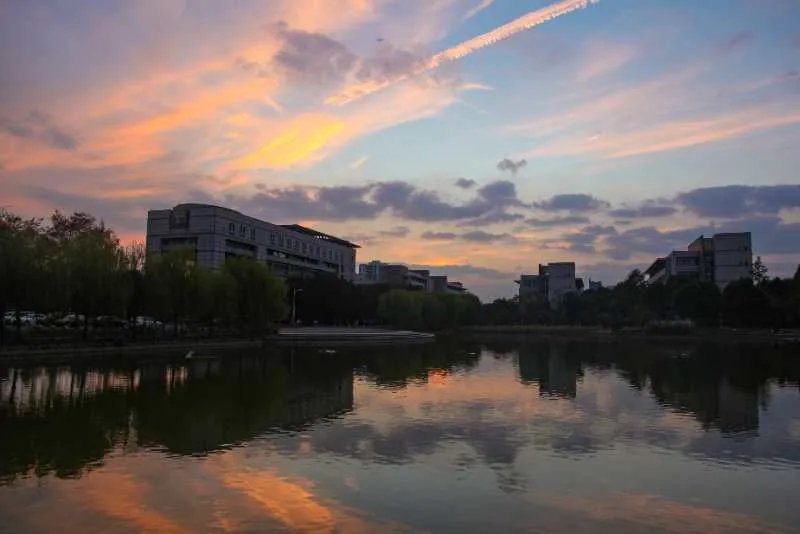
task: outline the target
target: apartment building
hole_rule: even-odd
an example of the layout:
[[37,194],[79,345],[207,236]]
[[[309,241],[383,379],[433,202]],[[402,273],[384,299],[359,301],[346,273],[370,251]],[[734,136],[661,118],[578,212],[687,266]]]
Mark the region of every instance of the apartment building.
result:
[[672,251],[666,256],[656,259],[645,271],[649,283],[665,283],[673,277],[690,277],[715,283],[722,289],[731,282],[744,278],[750,278],[752,271],[752,245],[750,231],[739,233],[723,233],[715,234],[711,237],[700,236],[687,246],[687,250]]
[[170,209],[148,211],[146,247],[149,252],[163,252],[178,249],[188,249],[193,251],[199,264],[216,270],[223,266],[226,258],[235,256],[248,257],[268,265],[275,274],[282,276],[306,276],[321,273],[331,274],[351,282],[355,277],[356,251],[360,247],[356,244],[297,224],[278,225],[248,216],[234,210],[214,205],[189,203],[178,205]]

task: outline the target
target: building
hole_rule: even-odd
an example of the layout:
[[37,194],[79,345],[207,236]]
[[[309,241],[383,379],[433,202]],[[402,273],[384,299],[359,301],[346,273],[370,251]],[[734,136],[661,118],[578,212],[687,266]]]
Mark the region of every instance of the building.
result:
[[557,262],[545,265],[539,264],[539,275],[521,275],[519,280],[514,281],[520,286],[519,291],[520,303],[535,298],[545,298],[552,306],[557,307],[561,304],[566,294],[578,292],[578,284],[576,278],[575,262]]
[[277,225],[248,216],[228,208],[204,204],[180,204],[171,209],[148,211],[146,247],[149,252],[164,252],[177,249],[188,249],[193,251],[199,264],[212,269],[221,269],[227,257],[248,257],[268,265],[273,273],[282,276],[305,276],[323,273],[334,275],[351,282],[355,277],[356,250],[359,246],[342,239],[295,224],[289,225]]
[[407,287],[424,291],[429,291],[429,271],[410,269],[406,266],[401,264],[392,264],[384,263],[376,260],[367,263],[359,265],[359,271],[355,281],[359,284],[365,285],[370,284],[385,284],[397,287]]
[[460,294],[468,292],[462,283],[455,281],[448,281],[447,275],[437,275],[431,276],[429,270],[419,269],[410,269],[406,265],[385,263],[375,260],[368,263],[360,264],[358,273],[355,282],[362,285],[373,284],[385,284],[396,287],[401,287],[435,293],[443,293]]
[[700,236],[689,245],[686,250],[672,251],[667,256],[656,259],[645,271],[649,283],[665,283],[670,279],[676,277],[697,279],[715,283],[722,289],[731,282],[744,278],[749,278],[752,273],[752,247],[750,231],[740,233],[725,233],[715,234],[711,237]]
[[460,281],[449,281],[447,275],[435,275],[429,277],[430,283],[430,291],[434,293],[465,294],[467,290]]

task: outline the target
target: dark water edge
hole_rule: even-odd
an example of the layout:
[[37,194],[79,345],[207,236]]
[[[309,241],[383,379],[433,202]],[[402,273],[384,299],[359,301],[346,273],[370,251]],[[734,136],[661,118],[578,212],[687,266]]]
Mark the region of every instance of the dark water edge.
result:
[[444,339],[433,345],[335,349],[248,348],[204,350],[188,361],[183,354],[152,354],[120,359],[82,359],[61,364],[0,366],[0,524],[31,532],[56,528],[102,530],[288,530],[461,529],[635,531],[667,530],[792,531],[800,521],[795,501],[800,473],[800,360],[792,347],[688,341],[549,339],[526,336],[492,336],[482,339]]

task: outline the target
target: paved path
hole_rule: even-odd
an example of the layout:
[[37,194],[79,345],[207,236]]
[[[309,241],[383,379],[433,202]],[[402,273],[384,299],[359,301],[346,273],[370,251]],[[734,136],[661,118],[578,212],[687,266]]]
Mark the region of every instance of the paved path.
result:
[[322,327],[300,327],[298,328],[281,328],[276,336],[271,336],[271,340],[296,344],[355,343],[362,344],[408,342],[422,342],[433,341],[436,337],[432,334],[412,331],[371,328],[344,328]]

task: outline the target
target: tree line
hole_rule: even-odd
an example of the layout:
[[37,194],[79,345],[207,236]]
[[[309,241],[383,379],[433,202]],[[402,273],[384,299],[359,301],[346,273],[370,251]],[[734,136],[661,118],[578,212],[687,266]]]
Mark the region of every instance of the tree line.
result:
[[[221,326],[250,334],[260,333],[285,317],[287,309],[285,281],[271,274],[266,266],[247,259],[230,258],[222,270],[214,271],[199,265],[195,260],[194,251],[183,250],[147,256],[144,245],[139,242],[123,247],[113,231],[87,213],[64,214],[57,211],[46,221],[39,219],[27,219],[0,209],[0,316],[5,317],[8,311],[13,312],[17,340],[22,339],[21,310],[32,310],[53,316],[70,313],[79,320],[83,339],[90,337],[90,329],[98,316],[118,317],[135,326],[137,317],[148,316],[169,324],[176,336],[186,324],[203,325],[209,333]],[[4,321],[0,321],[0,344],[8,339]]]
[[655,322],[682,319],[689,320],[699,326],[721,326],[761,328],[800,328],[800,265],[793,278],[770,278],[760,258],[754,264],[753,277],[729,283],[722,291],[716,284],[702,280],[674,277],[665,284],[648,284],[640,270],[633,270],[625,280],[612,287],[596,289],[566,295],[560,306],[552,306],[545,298],[518,299],[498,299],[481,307],[481,323],[486,324],[554,324],[597,325],[614,328],[632,326],[641,327]]

